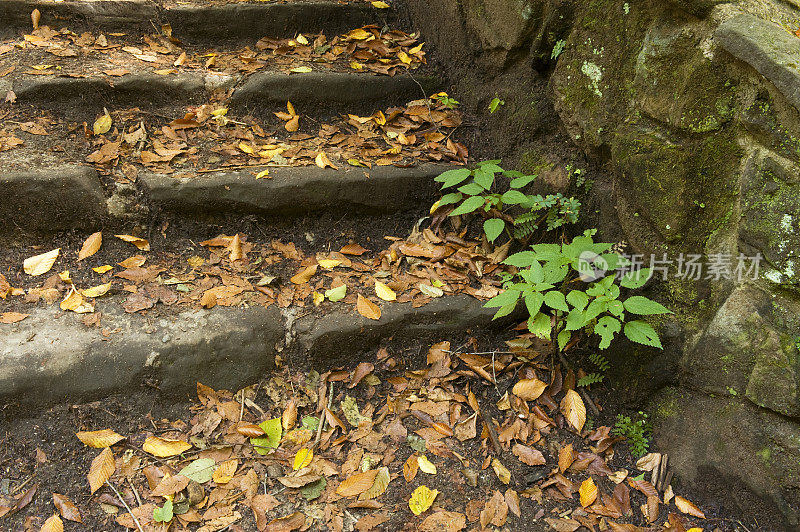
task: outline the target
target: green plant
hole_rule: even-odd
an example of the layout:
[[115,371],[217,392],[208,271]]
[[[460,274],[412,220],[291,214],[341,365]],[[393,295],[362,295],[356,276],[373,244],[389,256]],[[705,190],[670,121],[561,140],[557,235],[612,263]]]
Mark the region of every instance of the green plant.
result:
[[566,45],[566,41],[560,38],[555,44],[551,53],[551,59],[556,60],[559,56],[563,51]]
[[460,102],[451,97],[445,92],[439,92],[431,98],[438,101],[447,108],[454,109],[460,105]]
[[577,383],[577,386],[583,387],[602,382],[605,377],[604,373],[609,369],[610,365],[609,361],[600,353],[593,353],[589,358],[592,363],[598,368],[599,372],[592,372],[580,378]]
[[612,250],[612,243],[597,243],[592,239],[597,230],[591,229],[565,244],[538,244],[531,246],[531,250],[514,253],[502,263],[518,268],[517,274],[504,283],[505,290],[485,303],[484,307],[500,309],[495,313],[494,319],[510,314],[522,299],[528,311],[528,330],[536,336],[551,340],[555,352],[562,350],[575,333],[582,331],[600,337],[599,349],[606,349],[620,330],[632,341],[653,347],[662,348],[658,335],[651,325],[640,319],[628,320],[629,315],[645,316],[672,312],[660,304],[645,297],[636,295],[621,299],[621,288],[633,289],[643,286],[649,277],[649,269],[632,271],[618,279],[615,270],[627,264],[627,260]]
[[492,113],[493,114],[499,107],[505,105],[505,101],[501,99],[498,97],[494,97],[491,101],[488,108],[491,114]]
[[[550,194],[546,196],[526,194],[520,191],[536,179],[537,175],[526,175],[520,172],[503,170],[499,165],[500,160],[480,161],[474,169],[463,168],[448,170],[434,179],[441,184],[442,191],[455,187],[455,191],[445,194],[434,206],[433,210],[450,205],[458,204],[448,215],[455,216],[479,212],[485,217],[483,228],[488,240],[493,243],[505,230],[512,238],[523,239],[528,237],[544,223],[548,231],[569,223],[576,223],[580,204],[575,198],[568,198],[560,194]],[[498,175],[510,180],[506,186],[499,185]],[[510,214],[509,207],[517,210],[515,215]]]
[[652,433],[652,428],[648,420],[648,415],[640,411],[638,414],[638,419],[633,419],[629,416],[619,414],[613,430],[614,434],[625,437],[628,441],[630,446],[631,452],[635,457],[640,457],[647,454]]
[[156,522],[170,522],[173,518],[173,503],[171,500],[167,500],[161,508],[156,506],[153,510],[153,517]]

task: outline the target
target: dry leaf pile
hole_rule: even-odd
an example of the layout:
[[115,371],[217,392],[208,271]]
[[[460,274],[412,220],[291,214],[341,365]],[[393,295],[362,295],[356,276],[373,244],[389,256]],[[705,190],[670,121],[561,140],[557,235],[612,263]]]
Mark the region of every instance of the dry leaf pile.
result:
[[[651,454],[634,464],[623,464],[615,455],[616,439],[607,426],[581,430],[587,419],[571,401],[583,402],[578,394],[571,400],[576,375],[540,365],[536,351],[524,337],[509,341],[510,352],[493,357],[461,351],[478,343],[474,338],[457,350],[444,341],[430,347],[425,367],[403,371],[403,361],[383,347],[371,361],[324,374],[283,372],[234,394],[197,384],[197,399],[187,420],[144,420],[140,431],[120,434],[111,427],[86,427],[76,434],[92,459],[82,484],[91,497],[78,506],[63,494],[52,493],[54,517],[42,516],[43,531],[66,520],[80,522],[88,514],[132,530],[267,531],[320,530],[480,530],[505,527],[522,530],[533,521],[547,523],[556,531],[590,530],[699,532],[704,524],[704,513],[686,498],[673,496],[671,486],[661,495],[644,475],[655,466]],[[37,493],[36,484],[14,497],[0,498],[0,516],[21,511]],[[537,399],[525,400],[532,391]]]

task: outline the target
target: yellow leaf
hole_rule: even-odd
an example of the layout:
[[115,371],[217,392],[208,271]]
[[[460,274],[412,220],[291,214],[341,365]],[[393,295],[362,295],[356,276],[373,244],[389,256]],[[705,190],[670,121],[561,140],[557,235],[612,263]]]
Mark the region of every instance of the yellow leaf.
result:
[[426,473],[433,475],[437,475],[437,469],[435,465],[428,460],[426,456],[422,455],[417,458],[418,465],[420,470]]
[[298,66],[300,67],[295,67],[291,69],[290,68],[290,72],[295,73],[309,73],[313,71],[314,70],[310,67],[306,66]]
[[111,282],[108,283],[92,287],[88,289],[80,291],[84,297],[94,298],[100,297],[104,295],[109,291],[112,286]]
[[378,497],[384,493],[391,479],[388,468],[384,466],[378,469],[376,476],[372,485],[370,488],[359,495],[359,500],[369,500]]
[[326,152],[319,152],[315,159],[315,163],[319,168],[323,168],[329,167],[335,170],[339,169],[333,164],[325,153]]
[[53,67],[55,65],[49,64],[42,64],[38,65],[34,65],[30,66],[35,70],[45,70]]
[[558,463],[560,472],[563,474],[572,464],[575,460],[573,448],[572,444],[569,444],[564,447],[562,447],[559,451]]
[[497,458],[493,458],[492,463],[492,467],[499,479],[505,484],[509,484],[511,477],[511,473]]
[[297,42],[303,45],[307,45],[310,43],[309,42],[305,36],[299,33],[296,39]]
[[412,60],[410,56],[409,56],[406,52],[402,51],[398,53],[398,58],[405,64],[411,64]]
[[154,436],[149,436],[145,441],[143,445],[143,450],[148,453],[158,457],[169,457],[177,455],[186,451],[192,447],[192,445],[186,442],[179,440],[166,439]]
[[284,439],[288,441],[297,445],[303,445],[307,443],[311,440],[313,433],[310,429],[295,429],[290,431],[285,435]]
[[69,270],[65,270],[65,271],[59,273],[58,275],[62,282],[64,282],[68,284],[72,284],[72,280],[71,279]]
[[349,158],[351,159],[347,159],[347,163],[352,166],[357,167],[369,167],[369,165],[359,160],[354,158]]
[[93,131],[95,135],[101,135],[106,133],[110,130],[112,123],[112,117],[107,112],[100,117],[94,122],[93,127]]
[[231,459],[220,464],[215,470],[212,476],[213,481],[218,484],[226,484],[231,481],[235,474],[238,467],[238,459]]
[[293,105],[290,101],[287,101],[287,111],[290,115],[295,116],[297,115],[296,111]]
[[319,306],[325,299],[325,297],[323,293],[316,291],[315,290],[312,294],[312,301],[315,307]]
[[96,491],[112,476],[115,470],[115,462],[113,454],[110,448],[106,447],[92,462],[87,477],[89,481],[91,495]]
[[230,254],[229,258],[231,262],[243,259],[244,255],[241,244],[241,239],[238,232],[231,240],[229,244],[226,249]]
[[358,28],[353,30],[346,34],[347,38],[355,40],[365,40],[373,36],[373,34],[367,31],[362,28]]
[[332,259],[322,259],[317,262],[321,266],[325,269],[328,270],[332,269],[342,264],[342,260]]
[[256,179],[269,178],[269,169],[265,169],[258,173],[255,177]]
[[293,464],[293,470],[297,471],[304,468],[309,466],[313,458],[313,450],[311,449],[302,448],[296,453]]
[[346,479],[336,488],[336,493],[341,496],[346,497],[359,495],[372,487],[378,472],[377,470],[370,470],[365,472],[357,472]]
[[687,514],[704,519],[705,519],[704,513],[694,504],[688,500],[680,496],[676,496],[674,501],[679,510],[684,513]]
[[437,200],[431,207],[429,211],[429,214],[433,215],[440,206],[440,201],[442,200]]
[[149,242],[145,239],[138,237],[130,235],[114,235],[118,238],[124,241],[132,244],[140,250],[145,251],[150,251],[150,247]]
[[287,131],[290,132],[296,132],[299,128],[299,116],[296,115],[286,122],[284,126]]
[[66,297],[60,304],[60,308],[63,310],[68,310],[77,313],[89,313],[94,312],[94,306],[90,303],[77,291],[73,288]]
[[425,43],[420,43],[420,44],[410,49],[409,50],[409,54],[413,55],[418,53],[421,51],[424,44]]
[[124,436],[121,435],[110,429],[102,429],[104,430],[92,431],[85,431],[77,432],[76,435],[85,445],[95,448],[104,448],[115,444],[124,439]]
[[386,9],[390,7],[390,5],[380,0],[375,1],[371,2],[373,7],[380,9]]
[[81,250],[79,252],[77,260],[82,260],[93,255],[100,249],[102,242],[102,232],[96,232],[89,236],[85,241],[82,246]]
[[425,485],[421,485],[413,491],[411,497],[409,500],[409,507],[415,515],[419,515],[429,509],[434,501],[439,492],[436,489],[432,490]]
[[317,265],[315,264],[305,268],[294,275],[290,280],[294,284],[302,284],[307,283],[316,272],[317,270]]
[[60,247],[49,252],[25,259],[23,263],[23,270],[29,275],[34,276],[38,276],[48,272],[52,267],[58,257],[60,252]]
[[98,267],[92,268],[92,270],[99,274],[104,274],[113,269],[113,267],[109,265],[103,265]]
[[212,116],[217,117],[225,116],[227,114],[228,110],[227,108],[222,108],[212,111]]
[[47,519],[41,528],[39,532],[64,532],[64,525],[62,519],[57,515],[53,515]]
[[381,316],[381,311],[379,307],[374,303],[365,298],[359,293],[357,300],[356,308],[359,314],[366,318],[375,320],[379,320]]
[[568,390],[561,403],[561,410],[569,424],[577,431],[580,432],[585,424],[586,418],[586,409],[582,399],[578,393],[574,390]]
[[535,378],[531,379],[523,379],[516,383],[513,388],[512,391],[516,396],[523,400],[527,401],[534,400],[540,397],[548,385],[538,379]]
[[196,255],[192,256],[187,259],[187,263],[193,268],[199,268],[205,263],[205,259]]
[[375,292],[379,298],[385,301],[395,301],[397,298],[396,293],[385,284],[375,279]]
[[580,500],[581,506],[585,508],[593,503],[597,499],[598,493],[598,489],[594,482],[592,478],[587,478],[581,485],[579,489]]
[[243,152],[251,155],[255,153],[255,150],[248,144],[244,142],[240,142],[237,147]]
[[685,532],[703,532],[703,529],[698,527],[693,527],[689,529]]

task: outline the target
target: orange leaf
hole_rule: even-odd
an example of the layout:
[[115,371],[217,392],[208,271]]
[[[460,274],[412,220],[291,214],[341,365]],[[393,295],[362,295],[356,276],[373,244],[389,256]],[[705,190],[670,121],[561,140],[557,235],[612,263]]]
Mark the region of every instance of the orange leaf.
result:
[[676,496],[674,501],[679,510],[684,513],[697,517],[705,519],[704,513],[694,504],[688,500],[680,496]]
[[231,459],[220,464],[214,472],[212,478],[215,483],[220,484],[226,484],[232,480],[238,467],[238,459]]
[[521,399],[527,401],[534,400],[540,397],[548,385],[538,379],[535,378],[531,379],[522,379],[514,385],[512,392]]
[[14,312],[5,312],[0,315],[0,323],[7,324],[12,324],[21,321],[29,316],[29,314],[26,314]]
[[359,256],[364,254],[368,250],[364,248],[358,244],[354,243],[351,243],[344,246],[340,251],[342,254]]
[[560,472],[563,474],[572,464],[575,460],[574,455],[572,444],[568,444],[567,446],[561,448],[559,452],[558,463]]
[[580,500],[581,506],[585,508],[593,503],[597,499],[598,493],[598,489],[594,482],[592,478],[587,478],[581,485],[579,489]]
[[102,232],[96,232],[89,236],[84,242],[80,251],[78,255],[78,261],[82,260],[93,255],[100,249],[102,242]]
[[586,409],[582,399],[578,393],[574,390],[568,390],[561,403],[561,411],[564,415],[566,419],[573,428],[579,432],[581,431],[586,421]]
[[102,448],[109,447],[124,439],[124,436],[121,435],[110,429],[102,429],[104,430],[92,431],[83,431],[76,433],[76,436],[87,446],[95,448]]
[[149,251],[150,247],[149,242],[145,239],[138,237],[130,235],[114,235],[118,238],[124,241],[132,244],[142,251]]
[[112,475],[115,470],[115,462],[113,453],[108,446],[92,461],[87,477],[89,481],[91,494],[98,490]]
[[39,532],[64,532],[64,527],[63,522],[58,515],[53,515],[47,519],[41,528]]
[[288,132],[296,132],[299,128],[299,116],[295,115],[286,122],[284,126]]
[[317,271],[318,265],[314,264],[305,268],[294,275],[290,280],[294,284],[303,284],[308,282],[311,278]]
[[78,508],[64,495],[56,493],[53,493],[53,500],[54,504],[59,511],[62,517],[65,519],[81,523],[82,519]]
[[237,425],[237,431],[240,434],[249,438],[254,438],[262,436],[266,433],[262,428],[255,424],[242,422]]
[[381,316],[381,309],[374,303],[370,301],[366,298],[359,294],[356,307],[359,314],[369,319],[379,320]]
[[416,455],[411,455],[403,465],[403,475],[407,482],[411,482],[416,476],[419,469],[419,465],[418,460]]
[[371,470],[364,472],[359,472],[355,473],[343,481],[336,489],[336,493],[341,496],[346,497],[359,495],[372,487],[378,472],[378,470]]

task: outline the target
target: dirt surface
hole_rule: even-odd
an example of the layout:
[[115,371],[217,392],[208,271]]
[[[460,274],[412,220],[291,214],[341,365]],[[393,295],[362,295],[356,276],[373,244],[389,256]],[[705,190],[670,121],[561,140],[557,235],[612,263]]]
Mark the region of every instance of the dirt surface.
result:
[[[138,462],[138,470],[124,479],[120,470],[112,480],[131,506],[137,507],[135,490],[144,503],[164,500],[152,495],[142,472],[148,464],[172,475],[197,457],[239,456],[239,477],[252,468],[258,478],[258,492],[267,493],[267,521],[299,511],[316,520],[305,522],[314,530],[337,530],[338,515],[345,530],[419,530],[425,518],[442,509],[467,517],[468,528],[479,527],[480,514],[496,493],[515,493],[500,497],[501,507],[518,497],[520,518],[506,507],[507,519],[496,518],[509,530],[552,530],[545,517],[560,522],[599,522],[597,514],[580,510],[576,490],[590,476],[595,479],[602,493],[610,494],[616,485],[596,470],[625,471],[630,478],[640,474],[624,443],[613,443],[598,455],[590,454],[599,442],[590,439],[614,413],[607,410],[580,434],[571,429],[557,408],[538,403],[554,424],[537,425],[545,418],[534,415],[527,422],[541,427],[527,436],[512,428],[518,414],[496,406],[522,376],[532,371],[555,387],[569,374],[510,355],[497,354],[496,386],[479,377],[454,354],[467,349],[506,349],[499,338],[479,342],[468,336],[435,346],[431,356],[427,345],[387,345],[363,360],[360,368],[346,367],[327,376],[334,382],[333,412],[344,421],[340,404],[347,394],[354,398],[362,413],[371,415],[374,422],[357,429],[344,420],[346,431],[325,431],[314,459],[334,467],[327,475],[328,485],[318,500],[306,501],[296,489],[284,487],[277,479],[290,477],[296,446],[286,440],[276,452],[262,458],[253,453],[252,444],[221,427],[234,425],[226,419],[206,436],[190,429],[215,410],[237,418],[240,408],[219,407],[232,399],[221,392],[217,402],[197,403],[163,403],[154,391],[145,389],[87,404],[62,405],[29,418],[8,404],[2,411],[4,429],[0,454],[0,474],[16,494],[37,486],[31,503],[2,521],[6,530],[36,529],[54,512],[51,493],[65,494],[81,511],[83,526],[66,521],[66,530],[124,530],[115,520],[126,512],[114,494],[106,487],[89,496],[86,474],[99,450],[86,447],[74,433],[109,428],[128,438],[112,447],[119,465],[132,454]],[[284,414],[292,397],[298,407],[297,422],[305,415],[317,415],[320,385],[299,368],[289,368],[256,384],[243,411],[243,420],[257,422]],[[468,405],[452,398],[472,391],[488,417],[496,421],[504,448],[497,453],[485,434],[466,438],[443,437],[415,415],[403,414],[416,403],[424,411],[449,405],[448,414],[434,418],[449,426],[473,413]],[[354,507],[353,498],[336,496],[335,488],[351,474],[354,458],[365,452],[387,467],[392,478],[386,491],[364,507]],[[672,521],[688,529],[692,525],[720,531],[744,530],[734,519],[706,510],[705,521],[679,514],[674,505],[661,504],[658,522]],[[158,459],[141,450],[148,434],[185,439],[190,432],[199,435],[191,441],[200,446],[180,457]],[[415,518],[407,503],[414,489],[423,484],[439,492],[432,509]],[[558,457],[569,444],[579,456],[601,456],[603,465],[574,465],[563,477],[559,476]],[[403,466],[413,454],[426,456],[438,467],[435,476],[420,471],[412,481],[403,479]],[[245,501],[254,494],[236,497],[241,516],[229,530],[262,530]],[[528,444],[542,453],[543,465],[526,466],[509,449],[516,443]],[[645,500],[643,495],[630,488],[632,515],[618,521],[647,526],[639,507]],[[458,346],[444,372],[424,360],[441,356],[448,345]],[[498,458],[511,474],[510,483],[504,484],[490,466],[491,456]],[[400,433],[416,437],[415,430],[423,435],[421,451],[412,449],[415,440]],[[208,495],[221,488],[212,482],[205,488]],[[198,507],[198,515],[213,511]]]

